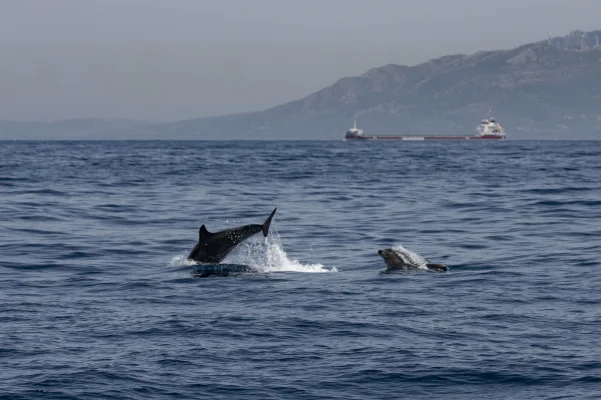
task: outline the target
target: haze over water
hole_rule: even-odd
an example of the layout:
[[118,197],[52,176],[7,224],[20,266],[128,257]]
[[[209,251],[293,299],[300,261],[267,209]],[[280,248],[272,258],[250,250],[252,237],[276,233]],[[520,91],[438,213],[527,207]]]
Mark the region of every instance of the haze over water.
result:
[[451,54],[511,48],[547,38],[548,33],[563,36],[576,29],[587,31],[599,28],[600,3],[596,0],[572,0],[568,2],[541,0],[514,0],[492,1],[470,0],[373,0],[314,0],[300,3],[275,0],[224,0],[214,1],[178,0],[177,7],[163,0],[40,0],[2,0],[0,11],[0,120],[51,121],[76,118],[125,118],[144,121],[163,122],[263,110],[303,97],[329,86],[341,78],[360,75],[373,68],[389,64],[414,65]]
[[[533,398],[597,398],[601,381],[599,263],[601,146],[598,142],[540,142],[508,141],[500,143],[180,142],[0,142],[0,340],[0,399],[184,399],[188,398],[247,399]],[[255,264],[262,273],[194,279],[193,266],[184,261],[203,223],[212,231],[250,223],[262,223],[276,205],[278,209],[267,242],[259,235],[228,258],[229,262]],[[385,267],[377,249],[399,245],[450,268],[447,273],[380,274]]]

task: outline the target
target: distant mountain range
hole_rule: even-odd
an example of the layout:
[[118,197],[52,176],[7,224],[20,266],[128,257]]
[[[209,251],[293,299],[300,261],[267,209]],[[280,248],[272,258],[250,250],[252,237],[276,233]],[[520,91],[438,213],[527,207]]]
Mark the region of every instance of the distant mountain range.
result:
[[551,38],[508,50],[481,51],[471,55],[447,55],[415,66],[389,65],[371,69],[361,76],[342,78],[332,85],[305,97],[263,111],[156,124],[125,120],[111,121],[92,119],[72,120],[49,123],[12,122],[0,121],[0,139],[304,139],[341,139],[354,120],[368,133],[379,134],[412,133],[473,134],[477,123],[486,115],[497,118],[507,131],[509,139],[601,139],[601,31],[584,32],[575,31],[566,36]]

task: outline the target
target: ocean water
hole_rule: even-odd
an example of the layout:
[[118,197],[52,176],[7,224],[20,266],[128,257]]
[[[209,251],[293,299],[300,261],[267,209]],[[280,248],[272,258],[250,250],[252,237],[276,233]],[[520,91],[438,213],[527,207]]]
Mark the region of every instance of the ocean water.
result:
[[[601,240],[601,142],[510,140],[496,143],[211,142],[0,142],[0,399],[432,399],[597,399],[601,394]],[[252,266],[257,272],[199,278],[194,275],[195,266],[186,260],[203,223],[212,231],[263,221],[278,206],[268,238],[258,235],[236,249],[223,263]],[[381,273],[386,267],[377,250],[399,245],[433,262],[449,265],[448,272]]]

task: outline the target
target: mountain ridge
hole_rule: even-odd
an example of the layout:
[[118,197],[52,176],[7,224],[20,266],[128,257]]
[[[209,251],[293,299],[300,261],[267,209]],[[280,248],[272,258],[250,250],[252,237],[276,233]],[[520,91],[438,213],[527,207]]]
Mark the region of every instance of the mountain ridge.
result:
[[[567,35],[521,45],[511,49],[478,51],[472,54],[450,54],[411,66],[390,64],[372,68],[360,75],[340,78],[331,85],[303,97],[260,111],[163,123],[123,122],[106,124],[104,131],[96,120],[97,129],[88,129],[85,138],[158,139],[318,139],[341,139],[354,120],[368,133],[381,134],[408,133],[473,134],[481,118],[492,113],[505,128],[510,139],[539,139],[554,138],[577,139],[597,139],[601,138],[601,64],[601,31],[574,31]],[[0,139],[5,137],[3,125],[0,120]]]
[[213,132],[220,132],[220,138],[237,139],[276,139],[286,137],[313,139],[340,139],[355,118],[368,133],[406,133],[472,134],[479,120],[492,111],[507,130],[509,138],[601,138],[601,108],[596,100],[601,98],[601,86],[596,78],[601,72],[601,49],[593,39],[600,31],[585,33],[575,31],[564,37],[526,44],[510,49],[479,51],[472,54],[457,54],[447,55],[412,66],[390,64],[373,68],[358,76],[341,78],[331,85],[301,98],[262,111],[211,118],[196,119],[154,126],[154,130],[188,138],[207,138]]

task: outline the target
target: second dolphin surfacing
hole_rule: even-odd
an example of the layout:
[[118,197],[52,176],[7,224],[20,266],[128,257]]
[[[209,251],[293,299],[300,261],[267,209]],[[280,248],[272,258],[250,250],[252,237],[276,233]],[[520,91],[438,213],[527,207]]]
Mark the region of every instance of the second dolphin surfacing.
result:
[[[415,269],[420,269],[420,265],[416,265],[407,255],[396,249],[390,248],[378,250],[378,254],[384,259],[387,267],[386,271],[404,270]],[[440,264],[436,264],[427,262],[424,266],[430,271],[445,272],[449,269],[447,266]]]

